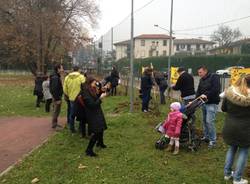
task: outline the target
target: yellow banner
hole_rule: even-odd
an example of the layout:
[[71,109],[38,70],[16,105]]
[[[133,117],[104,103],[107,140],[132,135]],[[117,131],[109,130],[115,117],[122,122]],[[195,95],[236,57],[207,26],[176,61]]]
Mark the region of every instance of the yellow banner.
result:
[[235,84],[242,74],[250,74],[250,68],[247,68],[243,69],[232,69],[231,72],[231,77],[230,84],[233,85]]
[[177,80],[179,77],[179,73],[177,72],[178,68],[179,67],[171,67],[171,84],[176,84]]

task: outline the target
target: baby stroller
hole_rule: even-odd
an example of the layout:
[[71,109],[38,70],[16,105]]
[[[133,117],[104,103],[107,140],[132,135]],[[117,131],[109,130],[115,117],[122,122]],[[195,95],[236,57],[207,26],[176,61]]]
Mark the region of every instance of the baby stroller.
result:
[[[183,120],[180,137],[180,144],[183,146],[187,146],[189,150],[193,151],[197,151],[198,147],[200,146],[201,142],[200,138],[199,138],[195,135],[195,131],[193,126],[191,122],[192,115],[194,114],[196,110],[200,108],[206,101],[200,97],[198,97],[189,104],[185,106],[181,109],[181,111],[183,114]],[[162,149],[166,148],[169,142],[169,138],[165,137],[165,131],[163,127],[162,128],[163,123],[159,123],[155,128],[156,130],[162,134],[162,135],[159,140],[157,140],[155,144],[155,148],[158,149],[162,150]]]

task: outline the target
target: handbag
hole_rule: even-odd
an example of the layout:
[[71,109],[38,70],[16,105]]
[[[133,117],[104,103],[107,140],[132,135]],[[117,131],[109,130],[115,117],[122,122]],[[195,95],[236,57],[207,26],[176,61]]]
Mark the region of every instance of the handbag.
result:
[[164,122],[161,122],[158,124],[157,125],[155,128],[156,131],[160,133],[165,134],[166,131],[164,127],[163,126]]

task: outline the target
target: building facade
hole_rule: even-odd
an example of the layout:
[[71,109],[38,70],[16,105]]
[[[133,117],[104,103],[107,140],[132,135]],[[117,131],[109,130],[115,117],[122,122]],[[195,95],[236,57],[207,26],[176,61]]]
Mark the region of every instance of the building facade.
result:
[[[134,57],[137,58],[157,57],[162,56],[167,56],[169,55],[170,37],[170,36],[162,34],[144,34],[134,38]],[[116,60],[118,60],[124,58],[128,58],[130,53],[130,41],[129,40],[120,42],[114,44],[116,48]],[[172,43],[172,53],[174,48]]]
[[215,43],[213,42],[200,39],[175,39],[174,42],[174,51],[175,55],[207,55],[209,50],[212,49]]

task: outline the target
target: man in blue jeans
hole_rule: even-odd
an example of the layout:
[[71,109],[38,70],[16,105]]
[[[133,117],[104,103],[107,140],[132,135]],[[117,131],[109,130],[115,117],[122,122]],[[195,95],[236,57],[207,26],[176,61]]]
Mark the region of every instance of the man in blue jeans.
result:
[[206,67],[205,66],[201,66],[198,70],[198,75],[199,75],[201,79],[200,79],[196,95],[197,97],[200,96],[204,99],[208,100],[207,101],[202,107],[203,121],[203,133],[204,135],[202,139],[203,140],[209,143],[208,147],[211,148],[215,147],[216,141],[216,131],[215,124],[216,116],[218,109],[218,105],[220,101],[220,96],[219,98],[220,90],[220,80],[218,75],[210,73]]

